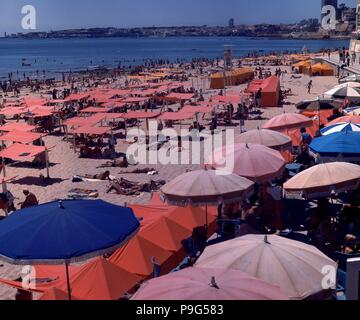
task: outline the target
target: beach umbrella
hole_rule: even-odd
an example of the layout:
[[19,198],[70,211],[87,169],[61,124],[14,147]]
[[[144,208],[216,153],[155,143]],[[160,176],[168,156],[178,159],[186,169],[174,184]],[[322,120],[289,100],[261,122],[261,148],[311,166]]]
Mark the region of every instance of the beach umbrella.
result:
[[182,247],[182,240],[186,239],[192,235],[192,231],[178,224],[172,220],[166,217],[160,217],[157,221],[145,227],[141,231],[141,236],[142,238],[151,242],[168,251],[175,253],[179,251]]
[[347,116],[340,117],[333,120],[326,125],[326,127],[334,125],[340,123],[347,123],[356,124],[360,124],[360,116],[352,115],[345,115]]
[[236,136],[235,143],[246,143],[257,144],[265,146],[279,151],[290,150],[292,149],[292,143],[291,139],[287,136],[276,131],[269,130],[265,129],[258,129],[260,128],[243,133],[237,137]]
[[[68,300],[68,293],[65,292],[67,291],[63,291],[55,287],[53,287],[44,292],[44,294],[38,299],[40,300],[59,301],[64,301]],[[72,296],[72,300],[78,300],[73,297]]]
[[191,205],[196,206],[213,205],[217,206],[223,203],[233,203],[240,202],[252,195],[254,191],[254,183],[246,178],[226,172],[218,170],[209,170],[205,169],[186,173],[176,178],[161,188],[161,198],[170,204],[182,206],[186,206]]
[[320,131],[323,136],[341,132],[360,132],[360,125],[356,124],[348,123],[336,123],[338,124],[331,125],[326,127],[321,130]]
[[356,74],[349,76],[340,80],[340,83],[355,82],[360,82],[360,75]]
[[359,101],[360,101],[360,88],[344,87],[342,88],[335,88],[326,92],[324,95],[326,97],[330,97],[336,99],[346,99],[350,101],[355,103]]
[[332,163],[320,164],[319,165],[312,167],[300,173],[288,181],[284,185],[284,190],[287,196],[296,195],[300,195],[305,198],[308,199],[331,196],[331,195],[357,189],[360,184],[360,166],[354,164],[343,162],[336,162]]
[[343,83],[334,87],[334,89],[347,88],[345,87],[356,88],[360,88],[360,83],[358,82],[347,82]]
[[341,108],[343,105],[343,101],[331,99],[322,98],[318,97],[318,98],[310,100],[306,100],[302,101],[296,105],[297,110],[308,111],[313,111],[328,110],[332,110]]
[[132,300],[176,300],[197,301],[201,300],[214,301],[235,300],[239,301],[244,300],[288,300],[285,294],[276,286],[238,271],[222,269],[211,269],[194,267],[185,269],[144,283],[137,293],[132,297]]
[[322,285],[324,277],[323,271],[324,267],[333,267],[336,275],[337,264],[321,252],[316,248],[303,243],[272,235],[268,236],[258,235],[247,235],[241,237],[211,246],[207,247],[197,262],[195,266],[201,268],[223,268],[231,270],[236,270],[244,272],[254,277],[280,287],[285,294],[291,299],[304,299],[323,291]]
[[320,137],[313,140],[310,145],[310,151],[319,157],[324,158],[347,158],[349,160],[353,159],[355,161],[360,158],[360,132],[340,132]]
[[281,154],[277,151],[261,145],[253,144],[244,144],[240,143],[215,150],[209,160],[209,165],[217,169],[223,169],[225,164],[226,167],[232,167],[232,171],[233,173],[246,178],[252,181],[260,183],[272,180],[282,174],[285,167],[285,161]]
[[0,222],[0,258],[8,263],[24,265],[65,264],[69,297],[71,300],[71,294],[69,274],[69,263],[74,262],[79,262],[114,251],[128,241],[138,231],[140,224],[131,209],[117,206],[100,200],[92,201],[81,200],[77,201],[57,201],[24,209],[16,212]]
[[209,205],[213,205],[217,206],[221,204],[230,203],[239,203],[251,196],[254,192],[254,183],[247,179],[228,172],[217,170],[209,170],[205,169],[186,173],[176,178],[161,188],[161,198],[165,201],[172,205],[185,206],[191,205],[194,206],[206,206],[206,225],[208,225],[208,212],[207,208]]
[[168,251],[153,242],[141,237],[141,230],[140,233],[130,240],[124,247],[117,250],[108,260],[121,268],[135,274],[145,278],[150,277],[154,270],[154,266],[152,262],[153,258],[156,258],[156,263],[160,264],[162,269],[169,269],[169,271],[175,267],[171,264],[171,268],[166,267],[170,264],[169,262],[174,255],[173,252]]
[[[133,273],[123,269],[110,262],[102,257],[100,257],[80,267],[70,275],[70,280],[72,288],[72,296],[80,300],[101,300],[105,301],[117,300],[130,290],[135,287],[137,283],[142,279]],[[56,288],[57,288],[65,292],[67,287],[66,280],[56,284]]]
[[345,111],[347,115],[360,116],[360,109],[357,105],[357,107],[346,109],[346,111]]
[[276,130],[277,131],[279,130],[293,128],[310,127],[313,125],[313,121],[307,117],[303,115],[296,113],[284,113],[282,114],[277,116],[266,122],[262,127],[262,129]]

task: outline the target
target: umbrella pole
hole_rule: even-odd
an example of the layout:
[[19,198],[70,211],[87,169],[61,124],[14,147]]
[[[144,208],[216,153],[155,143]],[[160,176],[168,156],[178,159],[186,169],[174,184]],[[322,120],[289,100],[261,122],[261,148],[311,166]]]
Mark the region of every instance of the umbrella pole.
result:
[[68,292],[68,296],[70,302],[72,300],[71,293],[70,281],[69,274],[69,264],[67,260],[65,263],[66,271],[67,286]]
[[206,203],[206,228],[208,228],[208,206]]

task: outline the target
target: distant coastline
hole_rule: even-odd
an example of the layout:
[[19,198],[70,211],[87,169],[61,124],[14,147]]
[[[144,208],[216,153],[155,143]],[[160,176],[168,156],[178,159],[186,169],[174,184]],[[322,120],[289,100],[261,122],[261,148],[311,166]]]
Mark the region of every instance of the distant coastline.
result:
[[350,33],[346,32],[339,33],[328,33],[321,29],[317,23],[310,19],[309,21],[305,20],[297,24],[284,24],[276,25],[270,24],[248,25],[243,25],[231,27],[188,26],[176,27],[149,27],[127,28],[115,28],[111,27],[101,28],[92,28],[72,29],[42,32],[36,32],[5,34],[3,38],[28,39],[58,39],[81,38],[160,38],[183,37],[237,37],[256,38],[263,39],[267,38],[276,39],[288,39],[319,40],[325,39],[344,40],[350,39]]

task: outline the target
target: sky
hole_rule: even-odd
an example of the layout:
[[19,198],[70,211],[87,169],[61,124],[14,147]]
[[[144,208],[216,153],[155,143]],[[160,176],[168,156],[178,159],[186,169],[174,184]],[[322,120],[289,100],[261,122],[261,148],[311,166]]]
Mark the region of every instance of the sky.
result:
[[[21,32],[21,21],[23,17],[20,9],[25,5],[32,5],[36,8],[37,26],[37,31],[44,31],[74,28],[103,27],[173,26],[194,25],[200,25],[219,26],[226,25],[230,18],[234,18],[236,24],[273,23],[288,23],[297,22],[305,18],[320,17],[320,0],[0,0],[0,33],[7,32]],[[339,2],[354,6],[357,0],[344,0]]]

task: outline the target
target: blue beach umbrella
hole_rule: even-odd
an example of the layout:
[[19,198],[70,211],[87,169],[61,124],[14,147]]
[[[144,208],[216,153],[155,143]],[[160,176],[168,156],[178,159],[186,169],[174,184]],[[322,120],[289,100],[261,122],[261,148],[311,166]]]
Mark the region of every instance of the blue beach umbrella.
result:
[[360,132],[360,125],[347,122],[343,123],[338,123],[327,127],[321,130],[321,133],[323,136],[341,132]]
[[341,156],[345,158],[353,158],[360,159],[360,132],[339,132],[314,139],[310,145],[310,151],[322,157],[337,157]]
[[75,201],[67,200],[65,201],[53,202],[17,211],[9,217],[0,222],[0,259],[13,264],[25,265],[48,264],[65,264],[68,284],[69,300],[71,300],[71,294],[68,267],[71,262],[79,262],[114,251],[125,243],[136,234],[140,226],[138,219],[134,215],[132,209],[113,205],[100,200],[92,201],[79,200]]

